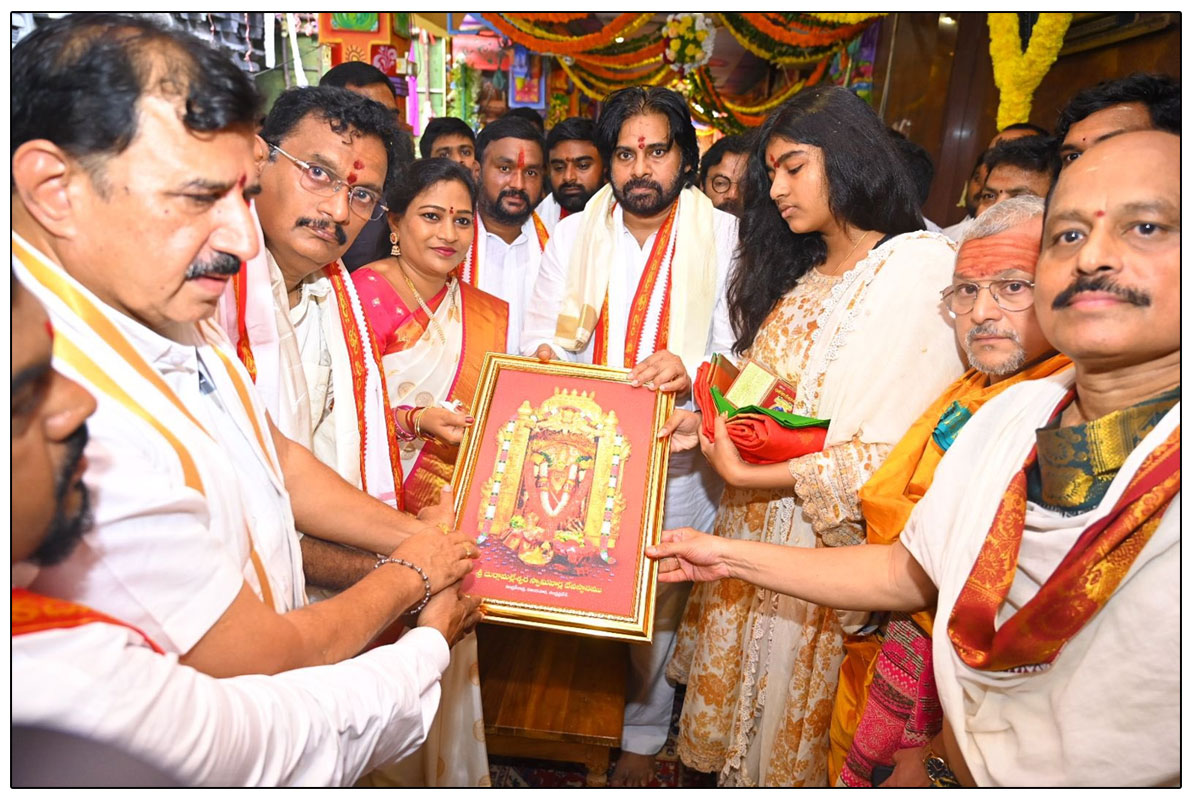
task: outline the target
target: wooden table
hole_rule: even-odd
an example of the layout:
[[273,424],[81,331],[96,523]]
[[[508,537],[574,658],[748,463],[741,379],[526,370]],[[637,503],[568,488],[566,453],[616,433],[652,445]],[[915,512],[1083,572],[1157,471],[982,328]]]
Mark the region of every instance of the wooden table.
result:
[[505,626],[482,624],[477,628],[483,711],[488,752],[497,755],[583,763],[588,770],[587,786],[605,786],[612,747],[620,747],[624,711],[628,645],[624,642]]

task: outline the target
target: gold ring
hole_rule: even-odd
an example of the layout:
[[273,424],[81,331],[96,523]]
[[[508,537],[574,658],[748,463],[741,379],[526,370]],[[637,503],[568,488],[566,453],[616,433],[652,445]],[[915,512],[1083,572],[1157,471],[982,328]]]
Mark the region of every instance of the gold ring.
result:
[[472,558],[472,550],[471,546],[469,542],[462,542],[465,548],[467,558]]

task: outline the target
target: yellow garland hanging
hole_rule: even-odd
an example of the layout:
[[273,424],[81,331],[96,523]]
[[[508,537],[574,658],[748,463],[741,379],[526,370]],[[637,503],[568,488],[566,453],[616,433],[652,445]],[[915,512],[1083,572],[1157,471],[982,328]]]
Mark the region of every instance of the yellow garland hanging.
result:
[[805,65],[819,60],[829,53],[834,47],[815,48],[813,53],[805,56],[791,57],[781,57],[767,49],[759,46],[755,43],[741,34],[737,28],[729,23],[724,14],[715,12],[716,17],[721,20],[727,31],[738,43],[743,48],[776,66],[784,67]]
[[583,93],[593,100],[602,101],[613,91],[633,85],[661,85],[672,75],[673,71],[669,65],[665,64],[651,75],[631,83],[608,84],[590,77],[590,83],[563,58],[559,56],[558,61],[568,76]]
[[1069,13],[1040,13],[1026,48],[1022,53],[1019,31],[1018,15],[1014,13],[989,13],[990,47],[995,83],[1000,92],[1000,101],[997,113],[997,129],[1002,130],[1009,125],[1028,121],[1031,111],[1033,94],[1058,56],[1073,15]]
[[807,13],[807,15],[826,23],[845,25],[854,25],[869,19],[885,16],[887,12],[872,12],[870,13]]

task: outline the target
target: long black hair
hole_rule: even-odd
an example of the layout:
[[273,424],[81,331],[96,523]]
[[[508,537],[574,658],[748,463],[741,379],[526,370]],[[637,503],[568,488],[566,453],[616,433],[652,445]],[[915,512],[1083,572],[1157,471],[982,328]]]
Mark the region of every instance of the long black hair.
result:
[[774,137],[821,148],[831,213],[840,224],[892,235],[924,228],[915,188],[881,121],[866,103],[846,88],[822,86],[804,89],[774,112],[758,130],[745,176],[746,206],[739,233],[739,258],[728,287],[729,314],[736,336],[735,349],[740,353],[750,348],[758,329],[776,302],[790,291],[800,277],[826,260],[827,246],[820,232],[793,234],[770,196],[771,186],[764,163],[767,143]]

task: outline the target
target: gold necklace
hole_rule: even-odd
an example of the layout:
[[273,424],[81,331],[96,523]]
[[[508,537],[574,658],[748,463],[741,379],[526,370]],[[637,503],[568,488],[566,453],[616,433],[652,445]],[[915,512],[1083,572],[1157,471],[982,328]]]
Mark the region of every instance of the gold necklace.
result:
[[842,267],[856,251],[858,247],[865,238],[869,231],[864,231],[864,232],[855,243],[851,249],[838,265],[832,273],[828,273],[826,274],[838,275]]
[[[416,299],[420,307],[426,314],[429,321],[441,344],[445,347],[447,340],[445,334],[441,326],[434,317],[434,315],[424,300],[407,274],[399,255],[396,258],[400,273],[406,284]],[[453,297],[449,299],[453,303]]]

